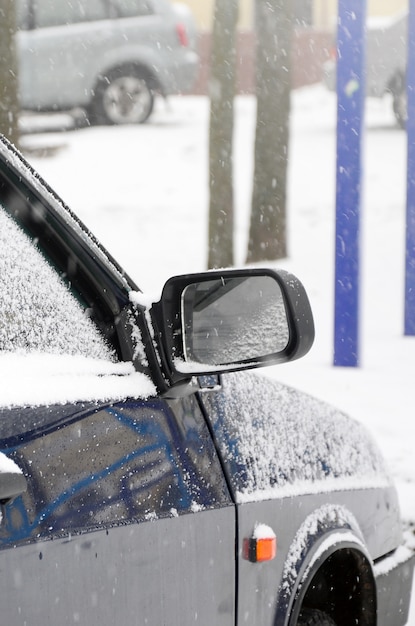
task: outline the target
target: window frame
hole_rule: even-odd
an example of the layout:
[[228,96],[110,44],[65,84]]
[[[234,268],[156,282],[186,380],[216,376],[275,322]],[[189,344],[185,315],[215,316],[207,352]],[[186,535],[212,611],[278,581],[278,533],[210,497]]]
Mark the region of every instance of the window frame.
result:
[[[88,14],[91,0],[86,3],[77,5],[74,3],[67,3],[66,0],[58,0],[58,7],[56,7],[56,1],[46,0],[30,0],[31,6],[30,12],[32,19],[32,28],[37,29],[58,27],[67,26],[74,26],[85,23],[105,20],[110,18],[108,0],[94,0],[102,5],[102,12],[101,16]],[[57,12],[56,8],[58,9],[58,19],[59,17],[59,6],[69,8],[77,6],[86,8],[84,17],[78,12],[72,11],[72,20],[70,15],[62,15],[60,19],[55,20]],[[43,18],[47,15],[51,15],[53,19],[49,22]],[[44,10],[48,1],[50,4],[50,9],[49,13]]]
[[[152,16],[156,14],[155,8],[153,2],[150,0],[129,0],[130,4],[134,1],[137,8],[136,12],[129,13],[124,13],[119,9],[122,9],[122,4],[126,4],[126,0],[109,0],[110,7],[111,17],[118,19],[131,19]],[[140,6],[144,6],[145,5],[148,10],[144,11],[140,11]]]
[[[85,236],[77,236],[70,223],[70,219],[65,219],[64,211],[55,211],[45,197],[38,193],[36,188],[25,184],[25,179],[14,171],[0,160],[0,202],[6,213],[11,216],[30,239],[36,241],[36,246],[46,260],[69,288],[72,294],[89,314],[104,339],[122,361],[125,356],[125,350],[116,328],[116,320],[129,305],[129,293],[130,289],[139,290],[136,286],[98,243],[84,226],[72,215],[67,207],[62,206],[81,228]],[[97,250],[107,258],[108,266],[101,262],[99,255],[91,253],[91,244],[97,246]],[[72,260],[76,259],[76,274],[68,272]],[[118,280],[117,272],[125,280]],[[109,271],[113,264],[114,272]]]

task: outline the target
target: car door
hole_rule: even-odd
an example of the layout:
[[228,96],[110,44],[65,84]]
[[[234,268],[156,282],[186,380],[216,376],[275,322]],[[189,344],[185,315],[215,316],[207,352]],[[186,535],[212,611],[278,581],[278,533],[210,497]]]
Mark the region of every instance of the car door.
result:
[[3,592],[8,599],[2,614],[7,624],[113,624],[117,622],[133,624],[234,624],[234,514],[207,434],[192,401],[188,400],[179,426],[172,412],[163,402],[126,402],[111,406],[41,407],[26,409],[6,409],[1,412],[1,424],[7,425],[1,436],[1,450],[22,469],[28,481],[27,493],[6,507],[0,533],[0,573]]
[[[60,261],[63,244],[71,249],[71,233],[67,229],[65,242],[52,248],[53,222],[44,218],[50,208],[21,175],[12,193],[7,180],[0,181],[0,450],[16,463],[26,478],[27,491],[11,502],[3,501],[0,531],[0,573],[3,597],[2,619],[9,625],[120,624],[200,624],[226,626],[235,623],[235,511],[217,455],[195,395],[171,401],[158,397],[148,373],[131,371],[132,366],[118,361],[119,350],[107,331],[104,338],[105,315],[87,305],[89,287],[82,278],[83,291],[76,289],[76,280],[68,280],[78,263],[75,246],[69,256]],[[34,237],[24,218],[30,213],[38,226]],[[99,256],[94,248],[95,273],[90,278],[92,284],[99,270]]]
[[90,101],[92,89],[98,77],[98,66],[110,49],[109,41],[112,35],[112,28],[107,0],[88,0],[88,2],[68,2],[64,0],[20,0],[18,15],[19,32],[17,36],[19,63],[20,100],[22,108],[37,109],[61,109],[85,105]]

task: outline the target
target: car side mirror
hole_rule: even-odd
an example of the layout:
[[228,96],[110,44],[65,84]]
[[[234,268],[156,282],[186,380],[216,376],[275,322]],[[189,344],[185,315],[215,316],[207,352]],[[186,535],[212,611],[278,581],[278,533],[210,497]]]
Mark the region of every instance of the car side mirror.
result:
[[278,283],[270,276],[249,276],[247,277],[221,277],[206,281],[200,281],[190,284],[183,290],[181,306],[182,310],[182,327],[184,364],[179,361],[175,364],[180,371],[189,371],[193,366],[213,367],[225,367],[235,363],[257,360],[262,357],[280,353],[286,349],[290,338],[290,331],[282,291]]
[[163,365],[171,384],[193,376],[239,370],[289,361],[300,357],[308,352],[314,340],[314,326],[310,305],[304,288],[295,276],[284,271],[245,269],[241,270],[220,270],[171,278],[164,286],[160,301],[152,306],[152,312],[155,335]]

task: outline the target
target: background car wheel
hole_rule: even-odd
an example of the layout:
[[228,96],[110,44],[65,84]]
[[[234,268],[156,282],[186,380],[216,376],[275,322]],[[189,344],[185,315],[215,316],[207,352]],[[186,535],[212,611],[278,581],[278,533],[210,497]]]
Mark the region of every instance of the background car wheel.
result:
[[402,75],[398,75],[395,79],[392,87],[393,103],[393,109],[395,117],[398,123],[401,128],[405,128],[407,120],[407,99],[405,79]]
[[114,71],[103,79],[97,87],[94,101],[88,116],[91,125],[100,124],[131,124],[144,123],[152,113],[154,105],[154,94],[149,80],[145,75],[132,68],[121,68]]
[[300,615],[298,619],[297,626],[336,626],[335,622],[329,615],[322,611],[315,609],[301,609]]

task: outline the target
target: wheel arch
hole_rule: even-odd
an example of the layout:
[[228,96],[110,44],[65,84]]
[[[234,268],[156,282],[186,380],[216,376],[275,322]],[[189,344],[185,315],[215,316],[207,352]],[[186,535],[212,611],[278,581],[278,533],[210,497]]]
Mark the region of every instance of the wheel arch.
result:
[[[322,611],[332,617],[338,626],[347,626],[351,623],[358,623],[362,626],[376,626],[376,586],[371,559],[366,549],[363,538],[355,518],[343,507],[326,505],[308,517],[298,531],[286,558],[282,581],[279,591],[274,626],[296,626],[302,607]],[[347,617],[344,621],[344,611],[347,603]]]
[[143,78],[147,81],[150,88],[158,92],[163,93],[163,87],[157,75],[150,66],[140,61],[126,61],[124,62],[116,63],[103,69],[97,77],[94,88],[94,93],[98,92],[101,86],[105,85],[109,78],[120,76],[123,74],[130,72],[136,76],[139,76]]

